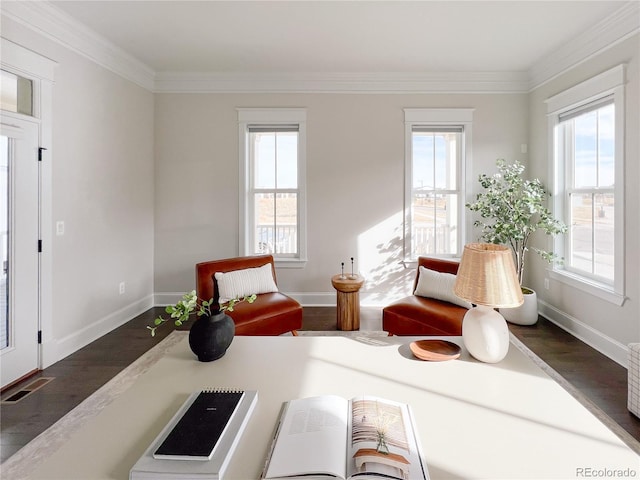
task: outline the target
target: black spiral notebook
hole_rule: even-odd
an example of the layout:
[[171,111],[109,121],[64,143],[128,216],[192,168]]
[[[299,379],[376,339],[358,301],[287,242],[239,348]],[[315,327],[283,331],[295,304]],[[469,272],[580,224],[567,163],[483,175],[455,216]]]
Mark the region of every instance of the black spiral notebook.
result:
[[[254,410],[258,401],[258,391],[245,389],[244,393],[226,390],[213,390],[209,389],[192,393],[141,456],[130,471],[129,480],[222,480]],[[197,425],[194,429],[187,425],[188,434],[186,442],[191,442],[190,437],[199,445],[205,443],[209,446],[200,453],[206,455],[207,450],[211,452],[210,457],[204,456],[194,456],[200,449],[189,448],[188,454],[184,455],[184,449],[174,450],[171,455],[156,456],[155,452],[167,441],[174,430],[181,431],[177,426],[183,417],[191,418],[191,413],[187,417],[187,412],[201,396],[205,406],[213,404],[217,409],[218,402],[226,406],[222,409],[228,412],[232,405],[236,404],[226,424],[219,419],[217,431],[214,432],[209,425],[204,433]],[[216,413],[224,413],[221,409]],[[221,427],[223,432],[218,434]]]
[[216,390],[204,390],[190,399],[191,403],[175,426],[153,454],[155,459],[194,460],[210,460],[219,440],[230,423],[244,394],[244,391]]

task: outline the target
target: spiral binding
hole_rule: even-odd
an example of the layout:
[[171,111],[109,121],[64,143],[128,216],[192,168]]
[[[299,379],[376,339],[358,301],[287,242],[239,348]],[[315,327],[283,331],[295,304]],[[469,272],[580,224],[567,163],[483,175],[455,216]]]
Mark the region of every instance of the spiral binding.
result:
[[243,389],[221,388],[215,388],[211,387],[202,390],[202,393],[214,393],[233,394],[244,393]]

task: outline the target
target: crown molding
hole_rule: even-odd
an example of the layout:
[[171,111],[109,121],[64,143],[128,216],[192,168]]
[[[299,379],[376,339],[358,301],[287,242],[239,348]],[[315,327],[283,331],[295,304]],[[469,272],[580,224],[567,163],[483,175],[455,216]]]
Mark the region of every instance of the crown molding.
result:
[[591,28],[582,33],[532,66],[528,73],[530,81],[529,91],[536,89],[570,69],[615,45],[640,32],[640,3],[636,0],[627,3],[613,14],[607,17]]
[[2,14],[15,21],[150,91],[160,93],[475,93],[522,93],[528,90],[528,80],[525,72],[446,72],[424,73],[225,73],[175,72],[156,72],[145,64],[48,2],[16,2],[2,3]]
[[639,32],[640,28],[640,2],[631,0],[613,14],[553,52],[535,64],[526,72],[445,72],[401,73],[243,73],[157,72],[125,51],[46,1],[32,2],[10,1],[2,2],[2,14],[152,92],[160,93],[425,93],[524,93],[532,91],[579,64]]
[[156,76],[155,93],[395,93],[399,94],[418,93],[522,93],[528,91],[528,78],[526,72],[450,72],[428,73],[257,73],[205,73],[159,72]]
[[73,18],[47,2],[30,2],[10,1],[2,3],[2,15],[13,20],[87,58],[101,66],[146,89],[152,91],[154,87],[155,71],[128,53]]

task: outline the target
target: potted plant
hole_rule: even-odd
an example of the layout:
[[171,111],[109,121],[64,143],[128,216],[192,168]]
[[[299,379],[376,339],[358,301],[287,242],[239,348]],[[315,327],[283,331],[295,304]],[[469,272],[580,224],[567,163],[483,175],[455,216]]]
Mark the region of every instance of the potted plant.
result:
[[[214,307],[212,298],[208,301],[197,298],[196,291],[192,291],[183,295],[182,299],[174,305],[167,306],[165,310],[174,320],[175,326],[180,326],[194,314],[197,318],[189,331],[189,343],[192,350],[198,357],[199,361],[211,361],[222,357],[231,343],[235,332],[235,325],[232,319],[225,312],[232,312],[236,304],[243,301],[253,303],[257,296],[255,294],[233,299],[228,302]],[[154,326],[147,326],[152,336],[155,336],[156,329],[170,320],[159,315],[154,321]]]
[[[539,179],[526,180],[522,177],[525,167],[517,161],[511,164],[502,159],[496,161],[499,172],[491,176],[484,174],[479,175],[479,181],[484,191],[478,194],[475,202],[465,205],[472,211],[480,213],[480,218],[474,222],[474,226],[481,228],[480,237],[485,242],[506,245],[510,247],[514,256],[516,271],[525,299],[525,305],[513,309],[501,309],[501,313],[509,322],[527,325],[534,324],[537,320],[537,297],[534,290],[522,286],[526,256],[531,235],[539,230],[551,236],[567,232],[567,226],[555,218],[544,204],[548,193]],[[532,248],[537,254],[550,263],[558,259],[557,255],[552,252],[536,248]]]

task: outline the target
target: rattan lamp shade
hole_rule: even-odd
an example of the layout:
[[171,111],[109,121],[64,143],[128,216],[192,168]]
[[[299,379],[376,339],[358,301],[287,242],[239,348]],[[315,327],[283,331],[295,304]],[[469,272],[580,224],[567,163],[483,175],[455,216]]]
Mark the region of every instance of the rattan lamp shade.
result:
[[481,243],[473,243],[465,245],[457,274],[453,292],[459,297],[473,304],[499,308],[517,307],[523,303],[523,295],[518,280],[511,252],[508,247],[500,245]]

